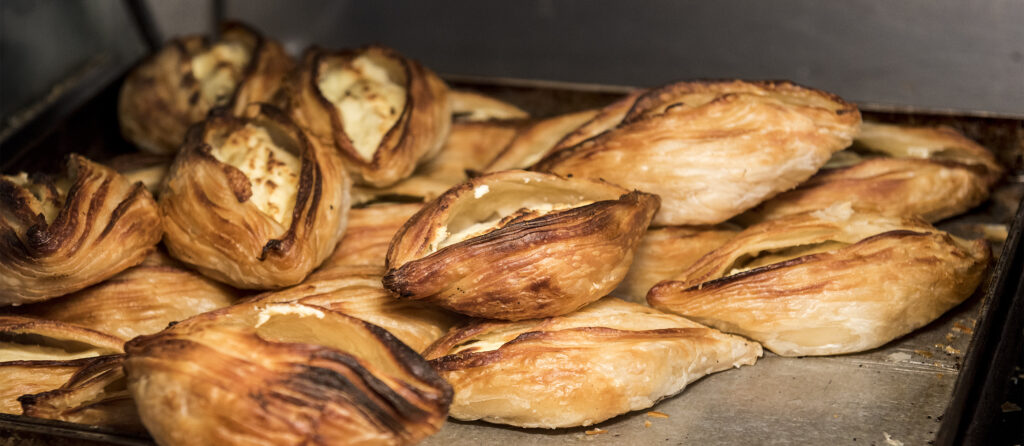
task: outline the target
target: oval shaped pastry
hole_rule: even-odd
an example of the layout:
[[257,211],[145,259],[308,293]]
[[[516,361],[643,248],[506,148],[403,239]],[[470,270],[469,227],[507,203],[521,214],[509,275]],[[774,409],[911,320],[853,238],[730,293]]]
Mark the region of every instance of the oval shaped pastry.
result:
[[315,306],[293,303],[255,303],[238,305],[192,318],[157,334],[137,338],[126,344],[128,385],[138,407],[141,420],[159,445],[219,444],[412,444],[437,431],[445,419],[451,396],[451,389],[422,358],[384,330],[366,322]]
[[165,243],[172,256],[196,268],[205,275],[239,288],[250,289],[278,288],[299,283],[330,255],[343,233],[349,206],[349,181],[337,155],[306,135],[279,110],[264,103],[248,107],[243,117],[213,116],[190,130],[186,143],[171,168],[159,201],[164,217]]
[[651,407],[658,401],[682,391],[685,386],[705,375],[743,365],[752,365],[762,354],[761,345],[651,308],[607,297],[579,311],[561,317],[515,322],[475,320],[454,329],[425,352],[424,356],[455,389],[450,416],[462,420],[479,420],[522,427],[556,428],[591,425],[627,412]]
[[917,218],[898,218],[852,213],[848,204],[810,213],[789,216],[750,227],[718,249],[708,254],[674,280],[661,282],[649,291],[648,301],[654,307],[680,314],[724,331],[741,334],[762,343],[767,348],[782,356],[826,355],[850,353],[872,349],[923,326],[969,297],[978,285],[990,259],[990,249],[983,240],[967,241],[938,230]]
[[123,341],[96,331],[59,322],[15,316],[0,316],[0,394],[0,413],[19,414],[23,411],[17,398],[26,394],[33,394],[58,388],[80,369],[89,364],[96,356],[121,353]]
[[682,82],[651,90],[638,98],[617,126],[575,145],[550,154],[534,166],[533,170],[587,178],[599,178],[621,186],[659,194],[663,206],[654,219],[654,225],[681,225],[714,224],[724,221],[805,180],[827,162],[831,154],[848,146],[860,123],[860,114],[856,107],[831,94],[785,82],[722,81],[718,82]]
[[131,268],[101,283],[75,293],[41,303],[17,308],[16,312],[39,318],[69,323],[105,333],[127,341],[139,335],[155,333],[167,327],[169,323],[183,320],[194,315],[228,306],[239,295],[237,291],[187,269],[158,251],[151,255],[140,265]]
[[372,323],[386,330],[415,351],[420,352],[444,334],[461,317],[435,306],[416,301],[395,298],[380,284],[384,271],[382,266],[372,265],[326,265],[308,278],[303,284],[264,296],[259,302],[295,302],[322,307]]
[[914,127],[864,122],[852,148],[837,153],[824,169],[796,189],[783,193],[741,216],[744,222],[751,223],[824,208],[840,201],[850,201],[855,209],[893,216],[917,216],[932,222],[962,213],[986,200],[992,187],[1003,171],[992,153],[955,130],[947,127]]
[[357,184],[385,187],[409,176],[420,162],[433,156],[441,147],[449,131],[451,118],[447,87],[437,75],[417,62],[407,59],[391,49],[379,46],[369,46],[357,50],[333,52],[317,49],[307,51],[300,71],[291,87],[290,108],[296,121],[324,144],[337,149]]
[[129,74],[121,88],[118,106],[118,115],[123,135],[142,150],[153,153],[174,153],[179,149],[190,126],[204,119],[211,108],[223,106],[240,113],[249,103],[268,101],[274,95],[294,63],[278,42],[264,38],[252,29],[238,23],[226,23],[221,28],[219,39],[212,44],[205,36],[191,36],[173,40],[152,56],[144,61]]
[[26,416],[64,421],[74,423],[105,427],[121,431],[144,433],[145,429],[138,417],[136,406],[126,387],[125,376],[122,366],[124,354],[98,356],[72,375],[69,380],[58,388],[40,393],[23,395],[18,399]]
[[647,292],[660,281],[674,278],[703,256],[720,246],[740,232],[731,225],[724,224],[712,227],[684,226],[654,228],[647,230],[636,250],[634,261],[624,279],[611,294],[632,301],[645,303]]
[[623,189],[604,183],[524,171],[507,171],[479,177],[453,188],[418,212],[396,233],[387,257],[388,271],[383,280],[384,286],[403,298],[422,299],[463,314],[480,317],[513,320],[559,315],[573,311],[606,295],[622,280],[633,259],[634,250],[658,206],[658,196]]
[[113,170],[73,153],[68,158],[64,175],[54,179],[22,173],[14,176],[0,176],[0,306],[37,302],[79,290],[99,282],[143,261],[159,241],[162,233],[160,215],[155,201],[142,183],[130,183]]

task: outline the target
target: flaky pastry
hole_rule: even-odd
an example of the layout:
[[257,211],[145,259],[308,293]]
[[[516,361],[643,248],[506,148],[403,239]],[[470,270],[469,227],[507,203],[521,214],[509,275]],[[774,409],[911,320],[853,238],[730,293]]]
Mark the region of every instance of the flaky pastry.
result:
[[123,341],[96,331],[59,322],[16,316],[0,316],[0,394],[0,413],[20,414],[22,410],[18,397],[27,394],[33,394],[58,388],[96,356],[121,353]]
[[704,255],[720,246],[740,232],[731,225],[703,226],[686,226],[652,228],[646,232],[637,248],[633,263],[625,277],[611,295],[635,302],[646,302],[647,292],[658,282],[676,277]]
[[422,299],[460,313],[480,317],[514,320],[560,315],[573,311],[606,295],[622,280],[633,259],[634,250],[658,206],[658,196],[623,189],[606,183],[523,171],[505,171],[475,178],[450,190],[426,206],[409,220],[396,234],[389,251],[384,286],[403,298]]
[[22,173],[14,176],[0,176],[0,306],[36,302],[76,291],[102,281],[142,261],[154,248],[162,235],[160,214],[151,195],[141,183],[131,183],[111,169],[74,154],[67,159],[65,174],[55,179]]
[[855,209],[893,216],[918,216],[932,222],[962,213],[984,201],[1003,171],[991,152],[953,129],[946,127],[914,127],[864,122],[852,148],[837,153],[824,169],[796,189],[783,193],[741,216],[744,222],[751,223],[824,208],[840,201],[850,201]]
[[[636,100],[617,126],[575,145],[552,153],[530,169],[563,175],[601,179],[621,186],[659,194],[663,206],[654,219],[654,225],[681,225],[714,224],[724,221],[805,180],[827,162],[832,153],[848,147],[861,121],[857,107],[834,95],[784,82],[721,81],[717,82],[681,82],[650,90]],[[608,114],[613,117],[620,113],[622,105],[616,102],[617,112]]]
[[437,431],[444,421],[451,398],[451,389],[421,357],[386,331],[372,324],[320,307],[296,303],[251,302],[193,317],[157,334],[139,337],[126,344],[128,387],[137,404],[141,420],[159,445],[218,444],[412,444]]
[[334,252],[323,266],[356,265],[371,265],[384,267],[388,248],[395,234],[409,218],[421,209],[423,205],[419,203],[382,203],[359,208],[350,209],[347,228],[343,237]]
[[198,269],[205,275],[239,288],[252,289],[278,288],[299,283],[332,253],[344,230],[349,204],[349,181],[338,155],[303,132],[280,110],[265,104],[249,107],[243,116],[213,116],[190,130],[185,145],[172,166],[159,200],[164,219],[165,243],[172,256]]
[[448,95],[451,105],[452,118],[456,122],[472,122],[526,119],[530,117],[529,113],[512,104],[480,93],[466,90],[450,90]]
[[126,341],[139,335],[155,333],[167,327],[169,323],[179,321],[200,313],[228,306],[238,295],[237,291],[187,269],[158,251],[150,255],[142,264],[128,269],[101,283],[69,295],[16,309],[18,313],[40,318],[73,324],[114,336]]
[[750,227],[719,248],[705,256],[672,281],[661,282],[648,293],[648,301],[654,307],[677,313],[727,332],[737,333],[758,341],[773,352],[784,356],[827,355],[857,352],[875,348],[927,324],[970,296],[979,284],[990,258],[990,249],[984,240],[967,241],[938,230],[920,219],[854,213],[848,204],[809,213],[792,215]]
[[126,387],[125,376],[122,366],[124,354],[99,356],[92,359],[84,366],[73,374],[67,382],[57,388],[40,393],[23,395],[18,399],[22,406],[23,414],[28,416],[110,428],[115,430],[142,433],[145,429],[138,416],[136,407],[132,398]]
[[486,172],[494,172],[512,169],[521,169],[528,168],[541,159],[551,151],[553,147],[569,133],[593,118],[598,114],[598,110],[585,110],[578,112],[561,115],[535,121],[524,126],[517,132],[515,136],[485,168]]
[[417,164],[433,156],[441,147],[450,129],[451,117],[447,86],[437,75],[417,62],[406,58],[391,49],[379,46],[369,46],[357,50],[332,52],[314,48],[307,51],[300,71],[288,88],[290,109],[296,121],[325,145],[333,147],[339,152],[357,184],[384,188],[411,175]]
[[123,176],[131,183],[142,182],[150,193],[156,196],[162,187],[163,181],[173,161],[173,156],[162,154],[154,154],[142,152],[137,152],[117,156],[104,163]]
[[267,101],[273,96],[294,64],[281,45],[260,35],[255,31],[236,22],[223,25],[218,40],[212,43],[205,36],[194,36],[174,39],[158,52],[144,61],[129,74],[121,88],[118,107],[118,116],[124,137],[146,152],[168,154],[176,152],[181,145],[190,126],[204,119],[213,107],[224,107],[239,113],[249,104]]
[[517,322],[476,320],[455,328],[423,354],[453,388],[455,393],[450,415],[459,420],[480,420],[523,427],[555,428],[592,425],[620,414],[650,407],[660,400],[680,392],[687,385],[705,375],[743,365],[752,365],[763,352],[759,344],[647,307],[607,297],[579,311],[563,316]]

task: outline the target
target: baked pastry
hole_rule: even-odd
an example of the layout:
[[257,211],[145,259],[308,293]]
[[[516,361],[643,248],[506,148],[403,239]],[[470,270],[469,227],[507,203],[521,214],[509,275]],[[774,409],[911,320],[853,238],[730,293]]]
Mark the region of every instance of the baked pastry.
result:
[[44,319],[73,324],[114,336],[126,341],[143,334],[152,334],[164,329],[169,323],[183,320],[194,315],[230,305],[239,293],[235,290],[193,272],[158,250],[149,256],[142,264],[128,269],[106,281],[72,294],[40,303],[16,308],[17,313]]
[[456,122],[452,124],[451,131],[440,152],[435,157],[421,165],[415,170],[413,175],[387,187],[379,188],[368,186],[358,186],[353,188],[353,201],[358,204],[379,201],[405,200],[426,201],[432,200],[453,186],[463,182],[469,178],[468,171],[476,172],[483,171],[487,164],[513,139],[524,124],[520,121],[490,121],[486,122]]
[[139,152],[115,156],[104,164],[115,170],[131,183],[142,182],[150,193],[156,196],[162,187],[163,181],[173,161],[173,157],[169,155]]
[[622,282],[611,294],[629,301],[646,303],[647,292],[658,282],[676,277],[704,255],[720,246],[740,232],[738,228],[725,224],[716,226],[668,227],[654,228],[647,230],[636,250],[634,261]]
[[125,374],[122,367],[124,354],[99,356],[92,359],[83,367],[75,372],[68,381],[56,389],[34,394],[23,395],[18,399],[26,416],[64,421],[74,423],[98,426],[135,433],[144,433],[145,429],[139,419],[135,404],[125,385]]
[[646,94],[647,90],[637,90],[614,102],[602,108],[590,119],[566,135],[551,148],[550,153],[566,148],[574,146],[586,140],[612,129],[621,123],[638,99]]
[[308,278],[303,284],[262,297],[260,302],[295,302],[322,307],[369,322],[386,330],[415,351],[420,352],[440,337],[459,320],[459,316],[435,306],[416,301],[394,298],[380,283],[384,271],[382,265],[326,265]]
[[639,97],[617,126],[575,145],[550,154],[530,169],[561,175],[602,179],[621,186],[658,194],[662,200],[662,208],[655,217],[654,225],[692,225],[720,223],[807,179],[829,160],[831,154],[848,146],[856,132],[861,120],[857,107],[831,94],[785,82],[720,81],[716,82],[681,82],[651,90]]
[[0,316],[0,394],[0,413],[20,414],[22,410],[18,399],[21,395],[38,393],[58,388],[80,369],[97,356],[122,352],[122,340],[98,332],[69,324],[17,316]]
[[241,112],[248,104],[268,101],[276,92],[294,64],[281,45],[260,35],[255,31],[238,23],[227,23],[221,27],[219,39],[212,43],[205,36],[193,36],[174,39],[155,54],[133,69],[122,85],[118,106],[118,116],[124,137],[142,150],[153,153],[172,154],[179,149],[190,126],[204,119],[213,107],[224,107],[235,112]]
[[388,248],[395,234],[404,223],[423,206],[419,203],[382,203],[364,207],[350,209],[346,232],[334,252],[323,266],[354,265],[371,265],[384,267]]
[[514,169],[521,169],[528,168],[548,154],[555,145],[570,132],[593,118],[598,114],[598,110],[585,110],[579,112],[571,113],[535,121],[518,131],[516,135],[486,167],[484,171],[493,172]]
[[471,91],[457,90],[450,90],[448,95],[451,106],[452,119],[456,122],[476,122],[526,119],[530,117],[529,113],[514,105],[486,95]]
[[185,144],[171,168],[159,201],[164,217],[165,243],[171,255],[215,279],[243,289],[267,289],[298,284],[330,255],[343,233],[349,206],[349,181],[340,159],[331,148],[324,147],[314,138],[309,138],[280,110],[264,103],[247,108],[243,116],[213,116],[190,130]]
[[427,205],[404,225],[395,236],[387,256],[388,271],[383,280],[384,286],[402,298],[424,300],[469,316],[514,320],[553,316],[571,312],[606,295],[622,280],[633,259],[634,250],[658,206],[658,196],[623,189],[606,183],[523,171],[506,171],[478,177],[453,188]]
[[79,290],[99,282],[141,262],[153,250],[161,238],[160,215],[154,199],[141,183],[130,183],[113,170],[72,153],[68,158],[64,174],[56,179],[22,173],[14,176],[0,176],[0,299],[0,307],[40,301]]
[[437,431],[444,421],[451,398],[451,389],[421,357],[384,330],[371,324],[319,307],[295,303],[254,303],[238,305],[194,317],[157,334],[139,337],[126,344],[128,387],[137,404],[141,420],[159,445],[205,444],[412,444]]
[[624,413],[650,407],[660,400],[680,392],[688,384],[707,374],[754,363],[762,354],[761,346],[754,342],[640,305],[608,298],[565,316],[516,322],[475,320],[454,329],[423,354],[455,391],[449,416],[462,420],[479,420],[522,427],[556,428],[591,425]]
[[307,51],[300,71],[288,88],[291,113],[297,122],[324,145],[334,147],[345,160],[345,165],[357,184],[385,188],[411,175],[417,165],[436,154],[441,147],[450,129],[451,117],[447,86],[434,72],[388,48],[377,46],[368,46],[357,50],[332,52],[314,48]]
[[661,282],[648,293],[648,301],[654,307],[680,314],[724,331],[741,334],[762,343],[768,349],[783,356],[828,355],[858,352],[874,348],[923,326],[972,295],[981,280],[992,254],[984,240],[967,241],[938,230],[917,218],[898,218],[854,213],[848,204],[804,214],[792,215],[750,227],[718,249],[706,255],[672,281]]
[[953,129],[946,127],[914,127],[864,122],[852,148],[837,153],[825,168],[805,183],[766,202],[742,216],[742,221],[752,223],[798,213],[822,209],[840,201],[850,201],[854,209],[894,216],[919,216],[930,223],[962,213],[986,200],[993,185],[1001,177],[1003,170],[991,152]]

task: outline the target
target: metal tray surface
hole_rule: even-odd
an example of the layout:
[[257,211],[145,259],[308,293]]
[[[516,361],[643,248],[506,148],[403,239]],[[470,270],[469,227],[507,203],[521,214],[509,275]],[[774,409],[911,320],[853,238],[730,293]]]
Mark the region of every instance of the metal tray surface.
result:
[[[986,375],[991,355],[965,353],[996,341],[975,335],[981,330],[1002,333],[1004,319],[991,312],[995,304],[1008,305],[1020,276],[1019,261],[999,260],[973,297],[927,326],[881,348],[864,353],[829,357],[783,358],[768,352],[755,365],[722,372],[697,380],[679,394],[664,400],[647,411],[632,412],[594,426],[569,429],[520,429],[479,422],[449,421],[438,434],[423,442],[428,445],[518,444],[535,445],[583,442],[601,444],[892,444],[960,443],[963,419],[971,416],[971,392]],[[1024,213],[1017,214],[1024,191],[1024,121],[1017,118],[953,115],[941,112],[910,111],[861,106],[866,119],[902,123],[951,125],[993,150],[1007,168],[1008,175],[986,203],[964,215],[943,222],[937,226],[964,237],[989,239],[997,256],[1019,256],[1017,247],[1024,220]],[[115,107],[118,83],[113,84],[58,124],[49,135],[36,135],[33,145],[4,148],[2,171],[56,169],[60,154],[77,151],[99,160],[131,149],[117,134]],[[448,77],[453,85],[486,93],[516,104],[540,117],[605,105],[621,95],[625,88],[455,77]],[[86,426],[0,414],[0,437],[35,444],[76,444],[72,441],[146,445],[150,440]],[[966,366],[973,371],[966,379],[962,373]],[[950,433],[936,437],[941,429]]]

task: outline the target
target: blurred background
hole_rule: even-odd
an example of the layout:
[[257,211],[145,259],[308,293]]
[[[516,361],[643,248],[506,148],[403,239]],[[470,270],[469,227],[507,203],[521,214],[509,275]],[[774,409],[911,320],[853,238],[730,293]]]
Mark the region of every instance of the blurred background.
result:
[[155,42],[186,33],[211,33],[220,18],[241,19],[282,42],[295,54],[311,43],[333,48],[379,43],[389,45],[444,74],[505,77],[636,86],[650,86],[681,79],[712,78],[785,79],[834,92],[856,102],[1024,116],[1024,0],[851,0],[831,3],[813,0],[625,1],[597,0],[523,0],[512,2],[443,1],[213,0],[3,0],[0,30],[0,113],[5,125],[32,114],[32,105],[60,92],[64,84],[97,69],[122,72],[147,52],[147,41],[135,25],[133,11],[142,10]]

